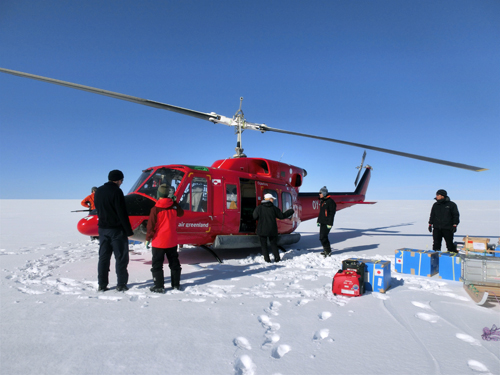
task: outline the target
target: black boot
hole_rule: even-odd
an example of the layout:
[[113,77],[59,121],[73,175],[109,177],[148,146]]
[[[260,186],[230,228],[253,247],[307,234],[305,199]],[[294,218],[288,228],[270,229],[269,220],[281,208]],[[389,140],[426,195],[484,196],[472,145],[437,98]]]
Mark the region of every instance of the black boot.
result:
[[163,270],[159,271],[156,271],[152,272],[154,284],[156,284],[154,286],[150,288],[150,291],[157,293],[164,293],[164,274]]
[[180,282],[181,272],[181,268],[177,269],[175,269],[171,270],[171,285],[173,289],[181,290],[180,289]]
[[323,246],[324,250],[320,254],[324,256],[325,258],[331,255],[331,247],[329,246]]

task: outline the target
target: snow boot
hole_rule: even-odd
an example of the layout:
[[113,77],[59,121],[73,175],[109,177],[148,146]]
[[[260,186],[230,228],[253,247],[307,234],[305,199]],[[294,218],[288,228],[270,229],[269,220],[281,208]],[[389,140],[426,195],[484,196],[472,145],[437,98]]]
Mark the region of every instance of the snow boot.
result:
[[159,271],[152,271],[153,279],[155,285],[154,286],[150,288],[150,291],[157,293],[164,293],[164,274],[163,270]]
[[177,269],[175,269],[171,270],[171,285],[173,289],[181,290],[180,289],[180,282],[181,272],[181,268]]
[[323,246],[324,250],[320,254],[324,256],[325,258],[331,255],[331,247],[329,246]]

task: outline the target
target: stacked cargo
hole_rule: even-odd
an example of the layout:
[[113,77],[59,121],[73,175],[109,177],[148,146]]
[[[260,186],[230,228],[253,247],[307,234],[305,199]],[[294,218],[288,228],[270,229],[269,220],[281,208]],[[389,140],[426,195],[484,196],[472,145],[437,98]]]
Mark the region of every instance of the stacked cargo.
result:
[[463,243],[458,246],[460,253],[434,251],[405,248],[395,250],[395,272],[431,277],[439,272],[439,278],[456,281],[463,281],[465,289],[476,303],[483,304],[487,301],[500,302],[500,254],[499,247],[489,244],[490,238],[472,237],[466,236]]

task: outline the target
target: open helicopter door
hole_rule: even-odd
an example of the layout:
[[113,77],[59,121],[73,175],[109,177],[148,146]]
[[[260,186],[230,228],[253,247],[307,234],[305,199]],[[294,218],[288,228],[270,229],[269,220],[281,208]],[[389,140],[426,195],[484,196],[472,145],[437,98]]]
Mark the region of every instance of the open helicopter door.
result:
[[179,205],[184,209],[184,215],[178,219],[178,228],[177,230],[180,235],[187,234],[193,240],[193,244],[202,244],[210,242],[211,232],[219,226],[213,217],[212,190],[211,175],[199,173],[190,173],[184,186],[184,191],[179,201]]
[[240,199],[241,208],[240,233],[255,233],[256,227],[256,222],[253,218],[253,212],[257,206],[256,193],[256,181],[247,179],[240,178],[240,187],[241,201]]

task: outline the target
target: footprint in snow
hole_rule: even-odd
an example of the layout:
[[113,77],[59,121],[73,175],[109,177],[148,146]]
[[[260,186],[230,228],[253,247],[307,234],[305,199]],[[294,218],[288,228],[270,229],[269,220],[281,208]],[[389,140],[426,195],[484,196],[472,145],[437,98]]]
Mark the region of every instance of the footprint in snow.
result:
[[277,301],[272,301],[274,302],[271,302],[268,308],[264,309],[265,312],[271,314],[275,316],[279,315],[278,312],[281,305],[281,303]]
[[475,360],[469,360],[468,363],[468,365],[472,370],[480,372],[485,372],[489,371],[487,367],[483,364],[482,363]]
[[235,374],[236,375],[254,375],[256,366],[248,355],[243,355],[237,360],[234,366]]
[[273,358],[278,359],[282,358],[283,356],[291,350],[291,347],[287,345],[281,345],[279,346],[273,350],[272,355]]
[[439,316],[431,314],[423,313],[417,313],[415,316],[420,319],[431,323],[435,323],[439,320]]
[[299,301],[298,301],[296,305],[299,306],[303,306],[309,302],[311,301],[307,299],[303,299]]
[[276,334],[268,334],[266,335],[265,336],[265,340],[261,347],[261,349],[266,350],[268,350],[272,348],[274,344],[278,342],[280,340],[280,336]]
[[251,346],[248,340],[244,337],[238,337],[233,340],[234,345],[241,349],[251,350]]
[[313,339],[313,340],[317,341],[322,340],[328,337],[329,335],[329,329],[321,329],[314,334]]
[[430,308],[429,304],[419,302],[415,301],[410,302],[415,306],[420,308],[425,309],[431,310],[431,306]]
[[280,329],[280,324],[276,323],[272,323],[267,315],[262,315],[258,318],[261,325],[269,331],[267,332],[274,332]]
[[326,320],[331,317],[332,314],[330,312],[326,311],[324,312],[323,312],[319,315],[319,319],[324,320]]
[[476,345],[480,346],[481,345],[478,340],[477,340],[471,336],[470,336],[466,334],[457,333],[456,336],[459,339],[472,345]]

